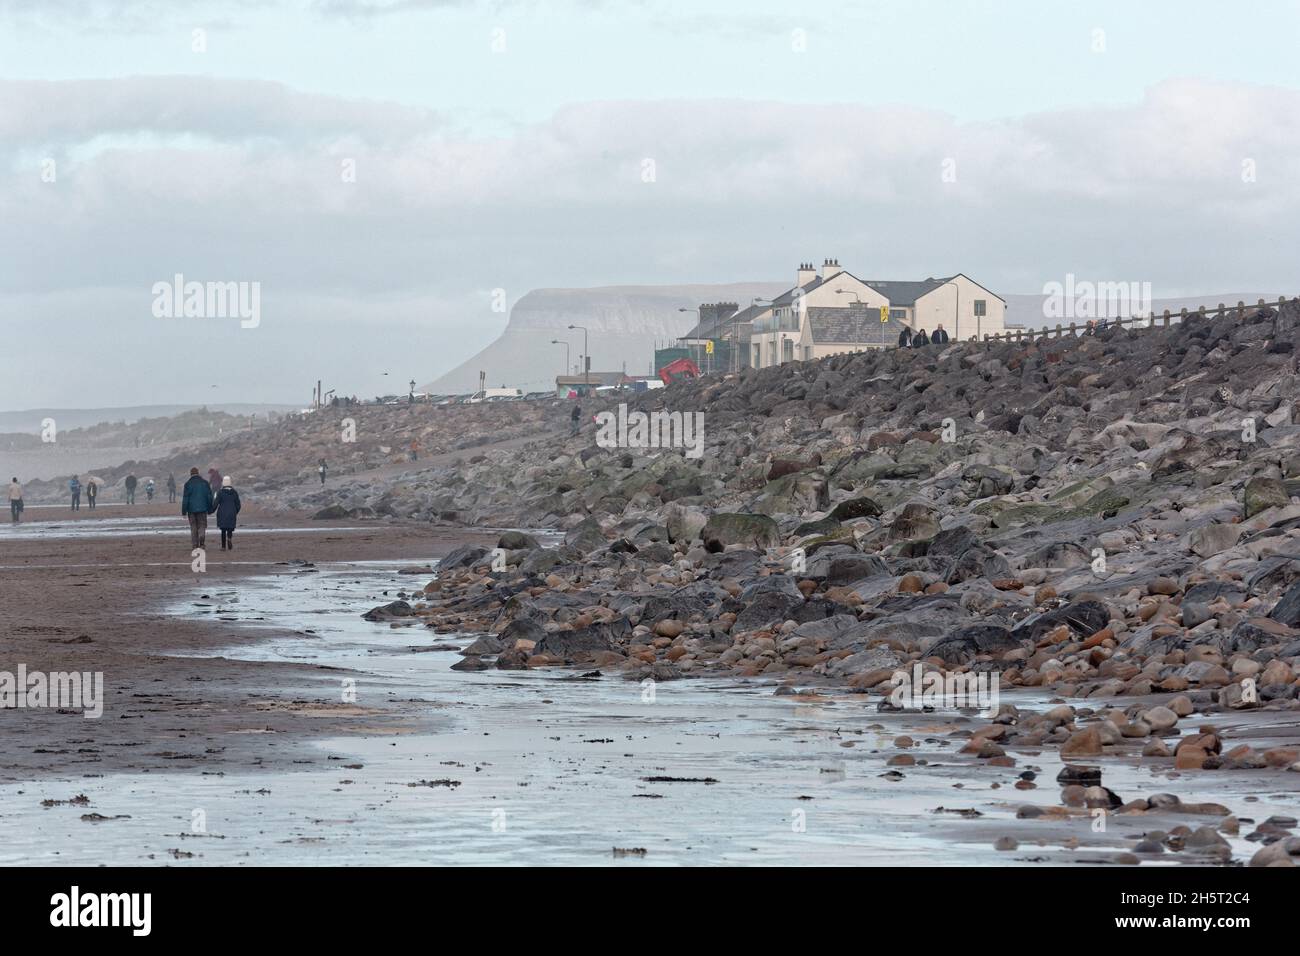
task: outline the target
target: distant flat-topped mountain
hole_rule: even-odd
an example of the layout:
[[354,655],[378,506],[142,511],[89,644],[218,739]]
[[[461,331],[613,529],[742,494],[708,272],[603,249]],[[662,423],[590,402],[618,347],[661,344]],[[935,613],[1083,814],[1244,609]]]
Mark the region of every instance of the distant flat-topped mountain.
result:
[[296,410],[301,406],[278,404],[238,403],[201,404],[188,404],[133,406],[93,408],[41,408],[0,412],[0,433],[41,433],[43,419],[53,418],[60,430],[89,427],[102,423],[123,422],[130,424],[147,418],[168,418],[203,408],[213,412],[222,412],[232,415],[263,415],[268,412],[286,412]]
[[555,376],[564,373],[565,349],[550,340],[569,341],[569,365],[579,366],[584,334],[568,325],[586,326],[594,372],[626,369],[629,374],[649,374],[655,347],[666,347],[696,324],[698,304],[705,302],[731,301],[744,308],[755,298],[770,298],[788,289],[790,282],[744,282],[730,284],[657,286],[622,286],[582,289],[543,289],[530,291],[513,306],[508,325],[499,338],[468,360],[421,389],[433,393],[463,393],[478,389],[480,369],[486,373],[488,387],[518,387],[527,392],[553,388]]

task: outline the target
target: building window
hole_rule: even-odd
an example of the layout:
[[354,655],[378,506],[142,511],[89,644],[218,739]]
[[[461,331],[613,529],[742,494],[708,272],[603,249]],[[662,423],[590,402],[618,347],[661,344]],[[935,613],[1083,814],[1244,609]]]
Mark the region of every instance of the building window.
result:
[[788,362],[793,360],[794,356],[794,348],[793,341],[789,339],[782,339],[782,362]]
[[986,300],[976,299],[978,300],[974,300],[974,315],[977,317],[981,317],[986,316]]
[[903,321],[906,317],[906,309],[890,309],[890,318],[896,320]]

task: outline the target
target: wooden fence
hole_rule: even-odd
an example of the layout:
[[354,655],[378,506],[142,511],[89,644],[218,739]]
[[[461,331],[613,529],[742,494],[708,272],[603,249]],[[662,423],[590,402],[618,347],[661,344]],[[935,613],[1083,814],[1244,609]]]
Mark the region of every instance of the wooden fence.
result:
[[[1153,312],[1147,317],[1138,317],[1094,320],[1099,327],[1104,320],[1106,330],[1113,328],[1147,329],[1168,328],[1176,322],[1185,321],[1191,314],[1203,318],[1210,316],[1220,317],[1234,312],[1239,319],[1244,319],[1247,311],[1268,305],[1264,299],[1259,299],[1255,306],[1248,306],[1240,300],[1235,307],[1219,303],[1218,308],[1208,309],[1205,305],[1191,312],[1184,308],[1175,314],[1165,309],[1160,316]],[[1079,335],[1087,332],[1087,325],[1072,322],[1067,325],[1058,324],[1053,328],[1016,330],[994,335],[984,334],[983,339],[984,343],[1005,342],[1031,342],[1037,340]],[[1284,297],[1280,297],[1276,304],[1279,310],[1289,301]],[[1295,297],[1290,302],[1300,303],[1300,297]]]

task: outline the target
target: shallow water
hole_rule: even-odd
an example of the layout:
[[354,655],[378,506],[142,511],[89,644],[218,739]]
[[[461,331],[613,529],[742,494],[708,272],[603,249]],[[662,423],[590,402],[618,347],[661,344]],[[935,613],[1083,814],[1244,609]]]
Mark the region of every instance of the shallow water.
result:
[[[463,673],[449,670],[461,655],[427,648],[470,640],[360,620],[361,613],[428,579],[394,572],[407,562],[373,562],[303,569],[248,579],[237,586],[200,592],[168,609],[179,616],[219,620],[252,637],[216,653],[238,659],[307,661],[352,669],[359,706],[392,698],[427,706],[435,732],[334,739],[316,743],[312,764],[218,778],[195,773],[119,775],[0,787],[6,830],[0,863],[455,864],[912,864],[987,865],[1105,859],[1127,844],[1120,833],[1208,820],[1115,821],[1108,836],[1092,833],[1087,818],[1054,825],[1013,819],[1017,805],[1057,803],[1055,751],[1020,758],[1017,768],[992,768],[955,754],[964,741],[947,737],[957,714],[880,714],[866,698],[850,694],[814,702],[774,696],[772,683],[705,679],[660,682],[649,697],[640,684],[611,674],[584,680],[574,670]],[[1294,794],[1265,794],[1262,804],[1242,803],[1259,785],[1250,773],[1184,775],[1173,785],[1165,772],[1107,760],[1104,782],[1124,798],[1172,789],[1187,801],[1211,799],[1256,817],[1295,810]],[[904,767],[901,781],[883,776],[898,733],[913,735],[928,766]],[[1026,767],[1040,768],[1040,789],[1020,793],[1010,786]],[[79,793],[89,796],[92,807],[38,807],[44,798],[66,799]],[[992,839],[1013,831],[1023,842],[1017,853],[993,852]],[[1045,698],[1020,693],[1003,695],[1020,707],[1045,706]],[[717,782],[650,782],[655,777],[708,778]],[[130,818],[84,823],[85,812]],[[195,810],[205,814],[206,833],[192,832]],[[645,848],[645,856],[614,856],[615,848]],[[935,810],[978,810],[973,820]],[[1072,836],[1084,845],[1078,850],[1059,849]],[[1239,858],[1255,846],[1233,840]],[[1026,848],[1025,832],[1047,838]]]
[[[0,540],[61,539],[81,539],[85,538],[171,536],[188,541],[189,529],[186,520],[178,514],[174,516],[88,518],[71,521],[51,521],[25,520],[17,524],[8,521],[0,522]],[[252,534],[334,532],[372,530],[373,528],[329,525],[320,527],[276,528],[240,527],[238,533],[242,535]],[[210,520],[210,530],[215,531],[215,520]]]

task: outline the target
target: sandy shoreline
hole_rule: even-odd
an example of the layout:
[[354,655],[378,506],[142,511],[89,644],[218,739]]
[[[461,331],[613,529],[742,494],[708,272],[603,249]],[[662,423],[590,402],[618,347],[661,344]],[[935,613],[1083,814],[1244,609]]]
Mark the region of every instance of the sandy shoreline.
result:
[[[0,712],[6,731],[0,738],[0,783],[67,775],[188,770],[207,773],[254,769],[269,762],[288,761],[306,739],[422,725],[418,710],[374,705],[363,710],[342,703],[337,674],[317,666],[190,656],[231,643],[237,636],[224,626],[178,619],[159,610],[196,589],[228,587],[253,574],[296,571],[285,562],[435,558],[476,535],[402,523],[317,522],[245,509],[233,552],[225,553],[209,544],[207,570],[202,576],[191,571],[188,531],[171,503],[107,512],[27,512],[39,519],[0,529],[0,633],[5,634],[0,670],[103,672],[105,705],[101,719],[85,719],[80,712],[21,708]],[[103,525],[112,533],[66,536]]]

